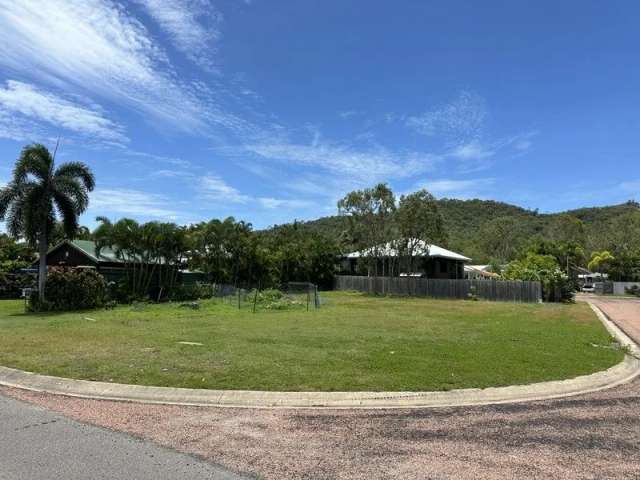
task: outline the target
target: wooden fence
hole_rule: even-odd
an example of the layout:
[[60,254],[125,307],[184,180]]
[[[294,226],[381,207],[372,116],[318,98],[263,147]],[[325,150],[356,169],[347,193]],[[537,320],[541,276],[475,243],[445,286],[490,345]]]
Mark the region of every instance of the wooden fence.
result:
[[336,276],[335,290],[351,290],[375,294],[382,294],[429,297],[436,298],[468,299],[474,295],[480,299],[492,301],[503,301],[533,303],[542,302],[542,291],[540,282],[522,281],[480,280],[458,280],[394,277]]

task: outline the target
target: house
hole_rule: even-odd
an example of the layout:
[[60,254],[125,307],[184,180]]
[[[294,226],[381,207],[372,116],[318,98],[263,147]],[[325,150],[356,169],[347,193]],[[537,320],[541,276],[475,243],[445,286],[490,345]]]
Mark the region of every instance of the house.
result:
[[[99,273],[104,276],[107,281],[117,281],[126,276],[127,272],[127,266],[125,262],[117,256],[116,252],[108,247],[101,248],[98,254],[96,242],[85,240],[65,240],[49,250],[46,261],[47,266],[54,266],[95,269]],[[180,270],[180,281],[183,283],[192,283],[205,280],[204,275],[200,272],[192,272],[185,270]]]
[[95,269],[109,281],[116,281],[126,275],[126,270],[125,263],[117,257],[116,253],[108,247],[102,248],[98,254],[95,242],[86,240],[65,240],[49,250],[46,261],[47,266],[58,266],[80,268],[88,268]]
[[465,265],[464,268],[465,278],[474,280],[487,279],[498,279],[500,276],[492,271],[492,265]]
[[419,240],[412,241],[414,251],[412,259],[395,245],[398,242],[391,242],[364,250],[347,254],[340,258],[340,273],[344,275],[393,276],[409,276],[439,279],[464,279],[464,265],[472,260],[470,258],[436,245],[428,244]]

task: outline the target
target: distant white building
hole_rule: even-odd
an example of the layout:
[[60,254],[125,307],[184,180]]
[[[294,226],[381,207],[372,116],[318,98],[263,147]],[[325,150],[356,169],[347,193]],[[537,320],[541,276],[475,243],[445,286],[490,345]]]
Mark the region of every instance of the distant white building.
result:
[[409,257],[401,251],[391,242],[364,250],[346,254],[341,259],[341,274],[350,275],[407,276],[446,279],[464,279],[464,265],[472,260],[468,257],[436,245],[427,244],[419,239],[413,242],[413,266],[409,265]]
[[465,279],[495,279],[499,278],[499,275],[493,272],[491,265],[465,265],[464,267]]

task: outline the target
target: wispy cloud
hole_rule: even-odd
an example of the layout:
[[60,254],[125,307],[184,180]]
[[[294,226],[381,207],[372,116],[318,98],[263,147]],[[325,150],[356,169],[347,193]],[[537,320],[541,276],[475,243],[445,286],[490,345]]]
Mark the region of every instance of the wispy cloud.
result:
[[17,141],[34,141],[46,137],[46,133],[44,131],[37,123],[23,117],[19,117],[7,111],[0,110],[0,137]]
[[484,191],[485,191],[494,185],[495,181],[493,178],[474,178],[472,179],[441,179],[423,182],[420,183],[414,187],[414,191],[420,189],[425,189],[437,196],[461,198],[468,198],[481,197]]
[[163,195],[136,190],[115,188],[99,188],[90,194],[90,211],[102,215],[114,214],[119,215],[128,215],[145,218],[159,218],[174,221],[181,215],[171,206],[176,204]]
[[215,62],[213,58],[215,53],[215,42],[222,36],[218,27],[223,17],[217,11],[212,3],[206,0],[135,0],[135,2],[143,6],[145,10],[160,26],[169,36],[176,48],[197,64],[208,70],[215,70]]
[[139,157],[174,166],[179,167],[186,169],[193,169],[194,165],[190,161],[180,158],[170,156],[162,155],[139,151],[138,150],[126,149],[124,153],[129,156],[135,157]]
[[[119,143],[128,141],[123,127],[106,118],[98,106],[84,106],[46,91],[39,89],[33,85],[13,80],[8,80],[5,88],[0,87],[0,107],[5,112],[0,118],[0,130],[8,131],[5,135],[10,137],[23,137],[29,127],[24,126],[30,121],[42,122],[77,133],[106,141]],[[20,120],[15,117],[19,116],[25,119],[20,128]],[[4,125],[3,119],[9,123]]]
[[632,181],[627,181],[620,183],[619,187],[622,191],[631,193],[636,195],[640,195],[640,180],[630,180]]
[[221,201],[235,203],[245,203],[251,200],[251,197],[243,194],[240,191],[226,183],[220,176],[213,174],[208,174],[200,179],[201,193],[202,196],[210,200]]
[[269,197],[259,197],[257,200],[261,206],[267,209],[297,209],[314,207],[316,204],[316,202],[306,200],[290,199],[280,199]]
[[192,173],[187,171],[179,170],[161,169],[150,174],[151,177],[174,178],[178,178],[191,179],[196,176]]
[[214,174],[210,174],[201,178],[199,192],[202,197],[208,200],[236,204],[241,204],[251,206],[257,206],[266,209],[300,209],[314,206],[315,202],[309,200],[290,198],[278,198],[262,196],[255,196],[244,194],[234,187],[225,182],[220,176]]
[[476,160],[480,160],[491,157],[495,154],[495,150],[489,148],[485,145],[483,145],[478,142],[472,142],[466,144],[460,145],[454,148],[449,155],[454,158],[464,161]]
[[34,0],[0,0],[0,30],[4,39],[0,44],[0,66],[21,76],[33,78],[59,88],[85,92],[105,98],[185,131],[201,132],[209,122],[234,124],[236,120],[213,103],[205,86],[181,81],[177,76],[164,50],[158,46],[146,28],[124,7],[109,0],[49,0],[45,2]]
[[399,178],[413,175],[431,170],[440,158],[435,155],[416,152],[394,152],[380,146],[366,149],[358,149],[352,146],[333,144],[315,139],[311,144],[288,143],[268,143],[249,145],[245,146],[246,150],[265,159],[288,162],[294,164],[305,166],[311,166],[331,172],[335,174],[348,175],[355,179],[366,181],[375,181],[387,178]]
[[446,157],[454,159],[458,161],[458,171],[467,173],[486,169],[490,167],[494,164],[495,158],[498,154],[512,158],[524,155],[530,151],[533,145],[533,137],[537,135],[538,131],[530,131],[492,141],[473,140],[467,143],[461,144],[454,147],[445,154]]
[[434,109],[428,110],[421,114],[406,118],[406,125],[426,136],[437,136],[444,139],[450,143],[466,143],[481,136],[488,112],[485,99],[481,96],[475,93],[467,91],[461,91],[453,100]]
[[343,119],[348,119],[355,116],[359,115],[361,113],[358,111],[352,110],[348,110],[346,111],[342,111],[338,113],[339,117]]

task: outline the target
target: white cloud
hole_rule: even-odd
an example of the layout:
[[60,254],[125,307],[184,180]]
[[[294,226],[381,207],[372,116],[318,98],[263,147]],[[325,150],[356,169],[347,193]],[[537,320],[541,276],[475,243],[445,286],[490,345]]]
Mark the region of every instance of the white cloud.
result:
[[90,205],[89,210],[99,215],[111,214],[158,218],[174,221],[180,214],[172,207],[175,203],[163,195],[128,189],[115,188],[111,189],[99,189],[94,190],[90,195]]
[[190,179],[194,178],[194,174],[190,172],[181,170],[177,170],[161,169],[150,174],[150,176],[154,177],[175,178],[179,178]]
[[220,37],[219,24],[222,18],[211,3],[206,0],[134,0],[139,4],[143,6],[148,14],[152,17],[169,36],[176,47],[190,59],[207,70],[215,70],[215,65],[212,57],[215,52],[214,44]]
[[630,192],[635,194],[639,194],[640,192],[640,180],[634,180],[632,181],[627,181],[620,183],[619,188],[624,191],[626,192]]
[[494,156],[496,152],[488,147],[477,142],[473,142],[467,144],[461,145],[454,148],[449,155],[454,158],[464,161],[475,160],[480,160]]
[[315,202],[305,200],[289,199],[279,199],[268,197],[261,197],[257,199],[261,206],[268,209],[297,209],[315,207]]
[[205,126],[205,119],[222,124],[236,122],[213,105],[203,92],[204,88],[179,81],[165,53],[154,41],[145,27],[131,15],[131,11],[109,0],[48,0],[44,2],[36,0],[0,0],[0,30],[2,34],[0,45],[0,67],[26,77],[32,77],[60,89],[79,90],[122,104],[151,118],[165,122],[185,131],[201,131]]
[[382,147],[378,147],[361,150],[348,146],[344,146],[315,140],[310,144],[280,143],[267,143],[244,146],[247,150],[265,159],[283,161],[304,166],[311,166],[331,172],[335,174],[346,175],[358,180],[370,182],[382,180],[388,178],[399,178],[413,175],[431,170],[441,158],[435,155],[416,152],[394,152]]
[[[23,138],[30,127],[20,127],[15,116],[17,114],[35,121],[43,122],[81,134],[112,142],[127,142],[128,140],[124,133],[124,128],[106,118],[98,107],[89,108],[37,88],[29,84],[12,80],[8,80],[6,88],[0,87],[0,106],[4,111],[0,119],[2,130],[10,130],[5,136]],[[12,119],[8,125],[2,121],[7,118]],[[6,114],[11,111],[11,115]]]
[[477,178],[475,179],[442,179],[424,182],[420,183],[414,190],[425,189],[437,196],[454,196],[458,197],[463,196],[467,198],[471,196],[478,196],[478,192],[494,185],[494,179],[490,178]]
[[4,138],[22,142],[27,141],[32,141],[45,137],[46,135],[39,125],[32,121],[24,118],[19,118],[15,115],[9,113],[9,112],[0,110],[0,138]]
[[353,110],[349,110],[347,111],[342,111],[338,114],[340,118],[345,119],[346,119],[359,115],[360,112]]
[[234,187],[226,183],[219,175],[210,174],[201,178],[200,185],[201,189],[199,192],[203,198],[209,200],[239,204],[246,204],[261,207],[268,210],[277,209],[299,209],[313,207],[315,203],[308,200],[284,198],[286,199],[270,197],[256,197],[244,194]]
[[480,137],[487,114],[486,100],[479,95],[469,91],[461,91],[456,98],[450,102],[435,109],[429,110],[418,116],[411,116],[406,119],[406,125],[427,136],[439,136],[448,141],[455,143],[466,142]]
[[522,151],[526,151],[530,149],[532,145],[532,141],[527,139],[522,139],[524,140],[520,140],[515,143],[514,144],[514,148],[517,150]]
[[159,155],[151,153],[128,149],[124,153],[127,155],[135,157],[140,157],[156,161],[156,162],[163,163],[183,168],[193,168],[193,165],[190,161],[180,158],[162,155]]
[[212,174],[201,177],[200,184],[202,191],[202,195],[209,200],[224,201],[234,203],[246,203],[251,200],[251,197],[243,194],[235,188],[229,185],[220,177]]

